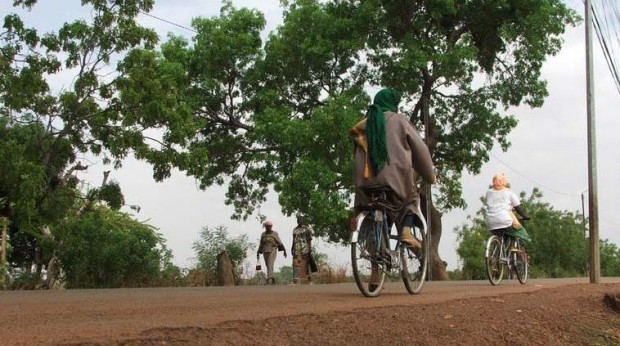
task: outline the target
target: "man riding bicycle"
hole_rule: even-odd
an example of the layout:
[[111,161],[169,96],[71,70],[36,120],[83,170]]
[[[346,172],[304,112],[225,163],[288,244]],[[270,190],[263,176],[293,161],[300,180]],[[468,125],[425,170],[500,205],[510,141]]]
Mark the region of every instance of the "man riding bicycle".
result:
[[436,178],[430,153],[426,145],[412,124],[404,114],[398,113],[398,105],[400,101],[400,94],[392,89],[382,89],[375,95],[373,103],[368,109],[366,118],[350,129],[349,133],[353,138],[355,146],[354,169],[355,184],[357,188],[355,203],[356,210],[367,203],[370,196],[365,195],[369,188],[388,187],[391,191],[387,196],[387,201],[397,212],[389,216],[392,221],[396,222],[401,242],[409,247],[421,249],[422,245],[420,241],[414,237],[412,230],[417,221],[424,217],[420,214],[420,199],[416,182],[417,175],[421,176],[429,184],[435,183]]

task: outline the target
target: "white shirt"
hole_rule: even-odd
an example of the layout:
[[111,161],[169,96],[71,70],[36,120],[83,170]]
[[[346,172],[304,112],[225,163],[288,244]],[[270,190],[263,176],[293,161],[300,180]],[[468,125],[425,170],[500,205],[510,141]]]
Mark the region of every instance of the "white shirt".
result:
[[512,208],[520,205],[520,201],[517,195],[509,189],[497,190],[493,189],[489,189],[486,194],[486,218],[487,228],[490,230],[505,228],[512,225],[512,219],[510,213],[514,209]]

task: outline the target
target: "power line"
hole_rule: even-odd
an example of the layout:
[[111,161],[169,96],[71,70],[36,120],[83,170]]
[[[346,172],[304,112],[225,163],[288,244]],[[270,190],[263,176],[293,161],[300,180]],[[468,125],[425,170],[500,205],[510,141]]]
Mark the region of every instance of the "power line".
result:
[[180,28],[196,33],[199,33],[195,30],[168,20],[156,16],[143,11],[140,11],[140,13],[155,19]]
[[512,171],[516,173],[523,178],[540,187],[560,195],[562,195],[570,197],[575,197],[579,196],[579,194],[569,193],[562,192],[535,181],[527,176],[523,173],[515,169],[500,159],[495,155],[492,153],[490,153],[491,156],[505,166]]
[[[599,9],[593,1],[591,7],[593,15],[593,25],[600,45],[607,64],[617,89],[620,94],[620,73],[615,63],[616,59],[614,46],[614,42],[611,38],[612,32],[614,33],[620,45],[620,40],[618,40],[618,30],[615,24],[616,22],[620,23],[620,14],[614,2],[610,5],[606,2],[601,2],[603,18],[600,20]],[[607,18],[606,13],[611,13],[616,17]],[[611,10],[607,11],[608,7],[606,6],[610,6]]]
[[[493,154],[491,152],[491,156],[512,171],[516,173],[525,179],[540,187],[551,191],[558,194],[570,197],[577,197],[581,194],[572,194],[561,192],[549,187],[539,183],[530,178],[521,172],[515,169],[503,161]],[[609,226],[620,227],[617,223],[607,219],[601,219],[601,221]]]

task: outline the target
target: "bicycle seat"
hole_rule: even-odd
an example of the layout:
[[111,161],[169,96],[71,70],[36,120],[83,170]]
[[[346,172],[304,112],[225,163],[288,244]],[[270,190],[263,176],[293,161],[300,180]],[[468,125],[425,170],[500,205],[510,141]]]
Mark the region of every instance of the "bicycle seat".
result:
[[362,190],[364,194],[370,198],[378,197],[382,197],[383,196],[384,198],[389,194],[393,193],[393,191],[390,187],[386,186],[370,186],[366,187],[363,187]]

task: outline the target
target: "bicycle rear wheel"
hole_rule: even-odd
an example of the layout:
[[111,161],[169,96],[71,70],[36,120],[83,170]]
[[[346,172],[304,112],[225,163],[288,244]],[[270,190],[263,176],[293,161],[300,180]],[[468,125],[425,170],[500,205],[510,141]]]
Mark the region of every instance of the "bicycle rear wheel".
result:
[[514,265],[518,280],[521,284],[525,284],[527,281],[529,268],[527,252],[521,241],[517,239],[517,251],[515,252],[513,257],[514,261]]
[[[376,233],[381,228],[375,227],[373,219],[367,216],[363,220],[358,232],[357,240],[351,242],[351,255],[353,275],[357,285],[362,294],[367,297],[375,297],[379,295],[385,281],[386,271],[385,264],[378,256],[379,252],[376,245],[377,241]],[[385,243],[384,236],[381,241]]]
[[485,262],[486,266],[487,276],[489,280],[492,285],[499,285],[502,279],[504,271],[504,264],[501,259],[501,248],[502,244],[501,240],[498,236],[492,235],[489,239],[487,243],[485,257]]
[[428,268],[429,248],[426,233],[421,229],[419,229],[422,239],[422,249],[413,249],[402,244],[399,245],[400,249],[401,276],[407,291],[411,294],[416,294],[420,293],[426,277]]

